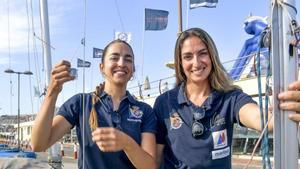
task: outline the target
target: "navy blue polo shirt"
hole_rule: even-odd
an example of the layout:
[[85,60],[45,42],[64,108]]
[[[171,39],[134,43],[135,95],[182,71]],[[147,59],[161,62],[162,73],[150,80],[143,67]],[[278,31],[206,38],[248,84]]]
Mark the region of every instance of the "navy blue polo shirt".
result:
[[[64,117],[74,128],[75,125],[79,144],[80,146],[78,164],[78,168],[82,169],[84,164],[86,169],[130,169],[135,168],[129,160],[124,152],[125,151],[111,152],[102,152],[98,147],[95,142],[92,141],[91,130],[89,123],[89,117],[92,106],[92,93],[87,93],[83,94],[79,94],[75,95],[65,102],[60,108],[58,114]],[[128,91],[125,96],[121,101],[117,112],[120,114],[121,120],[120,126],[122,131],[130,136],[140,145],[141,143],[141,133],[146,132],[156,133],[156,118],[150,106],[145,103],[137,101],[132,97]],[[112,98],[103,91],[100,96],[101,102],[97,102],[95,106],[98,117],[98,123],[100,127],[104,127],[113,126],[112,112],[113,114],[113,107]],[[83,99],[84,98],[85,109],[83,113]],[[85,155],[84,159],[83,163],[83,155]]]
[[[231,169],[231,149],[233,134],[233,124],[240,121],[239,120],[238,112],[242,106],[248,103],[255,103],[250,96],[237,89],[227,93],[223,93],[213,90],[209,97],[205,101],[201,107],[195,105],[187,99],[184,89],[184,84],[182,84],[169,91],[164,93],[157,98],[153,108],[158,120],[158,131],[156,135],[157,143],[165,145],[164,151],[163,168],[166,169],[188,169]],[[204,117],[198,121],[203,125],[204,133],[196,139],[192,135],[192,126],[195,121],[193,115],[194,112],[201,112]]]

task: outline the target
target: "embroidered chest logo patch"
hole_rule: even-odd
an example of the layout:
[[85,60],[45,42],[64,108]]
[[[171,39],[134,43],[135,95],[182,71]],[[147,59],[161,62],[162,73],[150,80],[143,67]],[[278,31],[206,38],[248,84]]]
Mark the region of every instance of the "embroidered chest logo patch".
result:
[[226,124],[225,118],[223,117],[220,116],[222,115],[215,113],[212,119],[211,120],[211,128]]
[[183,122],[181,118],[177,112],[173,113],[170,117],[170,119],[171,129],[179,129],[182,125]]
[[139,119],[142,117],[143,113],[144,112],[140,110],[139,107],[135,106],[131,106],[130,109],[130,113],[131,117],[133,117]]
[[228,145],[227,132],[227,131],[225,128],[224,130],[213,132],[212,135],[214,143],[214,149],[217,149],[225,147]]

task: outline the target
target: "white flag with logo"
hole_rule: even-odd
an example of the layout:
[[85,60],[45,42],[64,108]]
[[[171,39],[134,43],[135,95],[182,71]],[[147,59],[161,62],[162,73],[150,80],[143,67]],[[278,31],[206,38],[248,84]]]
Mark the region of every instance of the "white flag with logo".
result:
[[115,40],[118,39],[125,41],[128,43],[131,43],[131,33],[130,32],[124,33],[126,32],[115,32],[115,39],[114,37]]

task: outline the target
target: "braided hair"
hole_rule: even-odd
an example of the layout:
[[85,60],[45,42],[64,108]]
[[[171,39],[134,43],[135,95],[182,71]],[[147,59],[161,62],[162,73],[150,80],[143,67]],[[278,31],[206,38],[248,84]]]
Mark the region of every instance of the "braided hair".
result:
[[[96,87],[95,91],[92,94],[92,107],[89,118],[89,124],[92,131],[93,131],[99,126],[98,121],[98,116],[96,111],[95,106],[98,101],[100,101],[100,95],[104,90],[105,84],[103,81],[103,83]],[[125,41],[118,39],[116,40],[114,40],[111,42],[104,48],[103,53],[101,60],[102,64],[104,64],[104,59],[106,55],[108,48],[113,44],[118,43],[122,43],[126,45],[133,51],[130,45]],[[135,67],[133,67],[133,70],[135,70]]]
[[104,89],[105,83],[103,83],[98,86],[96,86],[96,88],[94,92],[92,94],[92,107],[89,118],[89,124],[92,131],[94,131],[98,126],[98,117],[95,107],[96,103],[100,100],[100,96],[99,98],[100,93],[102,93]]

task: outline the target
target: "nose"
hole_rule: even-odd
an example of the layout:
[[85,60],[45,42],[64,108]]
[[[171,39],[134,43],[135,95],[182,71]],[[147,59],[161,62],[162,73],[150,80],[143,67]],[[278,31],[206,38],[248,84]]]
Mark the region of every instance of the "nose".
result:
[[118,62],[118,66],[122,66],[121,67],[125,65],[125,58],[121,56],[118,61],[117,64]]
[[197,56],[197,54],[193,54],[193,58],[192,61],[194,65],[198,65],[200,62],[200,57]]

